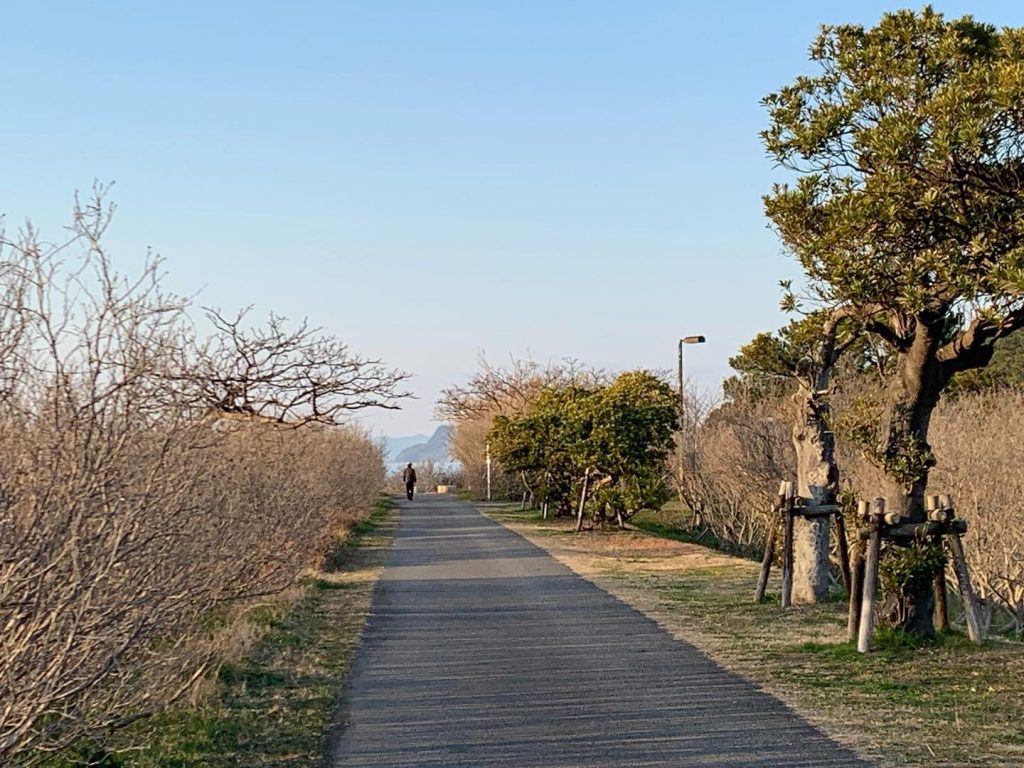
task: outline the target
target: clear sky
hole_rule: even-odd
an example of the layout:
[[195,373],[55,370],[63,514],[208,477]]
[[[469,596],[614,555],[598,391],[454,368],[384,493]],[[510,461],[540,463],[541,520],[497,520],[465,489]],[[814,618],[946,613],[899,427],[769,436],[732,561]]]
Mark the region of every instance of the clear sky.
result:
[[[495,362],[528,355],[543,361],[567,356],[610,369],[674,367],[676,338],[702,332],[709,343],[688,350],[687,369],[702,387],[716,387],[737,347],[757,332],[779,325],[777,280],[798,274],[765,224],[759,198],[779,176],[765,157],[757,134],[767,123],[759,98],[810,69],[805,52],[820,23],[871,22],[900,4],[877,2],[652,2],[473,0],[328,2],[55,0],[0,3],[3,118],[0,122],[0,208],[11,226],[28,217],[50,234],[66,220],[74,190],[112,180],[119,211],[110,239],[119,265],[130,270],[150,245],[167,259],[170,285],[206,304],[307,317],[364,352],[411,371],[418,398],[399,413],[368,417],[374,428],[394,435],[431,430],[432,405],[441,386],[468,377],[482,352]],[[1024,25],[1024,4],[1018,0],[951,2],[933,4],[951,16],[968,12],[997,25]]]

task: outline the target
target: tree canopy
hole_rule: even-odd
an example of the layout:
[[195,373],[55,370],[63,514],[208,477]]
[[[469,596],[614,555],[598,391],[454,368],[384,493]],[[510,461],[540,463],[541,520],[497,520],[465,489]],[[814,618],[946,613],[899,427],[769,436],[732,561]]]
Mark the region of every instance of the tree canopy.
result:
[[588,386],[568,385],[547,387],[523,414],[497,416],[489,436],[493,453],[507,470],[522,473],[542,501],[553,502],[565,512],[571,507],[575,490],[585,474],[595,480],[589,490],[597,503],[598,516],[627,517],[642,509],[661,505],[667,492],[663,481],[665,460],[673,445],[677,419],[676,395],[668,385],[646,371],[623,373],[609,384]]
[[[937,462],[927,438],[933,410],[955,375],[988,364],[996,342],[1024,324],[1024,29],[997,29],[967,16],[951,21],[927,6],[921,11],[887,12],[873,29],[857,25],[825,26],[809,51],[818,73],[801,77],[764,100],[772,121],[762,136],[769,155],[797,178],[777,185],[764,197],[766,213],[807,276],[809,298],[820,309],[849,314],[892,349],[894,361],[887,378],[885,406],[860,427],[869,456],[884,472],[888,508],[915,523],[925,520],[924,499],[930,468]],[[914,590],[899,597],[902,628],[923,636],[933,635],[929,570]],[[784,305],[797,310],[801,300],[791,291]]]
[[949,21],[928,6],[921,12],[901,11],[888,14],[871,30],[858,25],[825,26],[809,52],[820,73],[802,77],[765,99],[772,125],[762,134],[768,153],[783,167],[800,175],[795,182],[776,185],[765,201],[767,214],[806,272],[815,297],[830,305],[851,304],[880,315],[872,328],[900,350],[911,346],[920,319],[963,317],[963,326],[938,352],[947,374],[988,362],[992,341],[1024,323],[1024,196],[1019,194],[1024,176],[1024,30],[999,29],[967,17]]

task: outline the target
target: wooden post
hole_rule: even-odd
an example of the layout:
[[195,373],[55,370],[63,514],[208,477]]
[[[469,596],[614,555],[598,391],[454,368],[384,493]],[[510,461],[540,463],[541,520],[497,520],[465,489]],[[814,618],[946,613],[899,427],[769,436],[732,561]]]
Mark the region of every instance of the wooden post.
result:
[[947,631],[949,628],[947,591],[946,586],[945,570],[944,568],[934,575],[933,587],[935,602],[934,620],[937,631]]
[[582,489],[577,516],[576,532],[582,531],[584,511],[588,490],[590,471],[590,467],[586,467],[585,474],[583,480]]
[[777,522],[773,513],[770,528],[754,598],[755,602],[759,603],[763,601],[769,577],[771,565],[775,554],[775,545],[777,534]]
[[794,528],[793,502],[794,498],[793,483],[787,480],[784,484],[783,522],[784,530],[783,536],[781,608],[791,607],[792,591],[794,544],[793,540]]
[[784,480],[780,485],[778,496],[769,513],[769,531],[754,599],[757,604],[763,601],[769,577],[771,565],[774,558],[777,535],[777,515],[783,507],[785,501],[786,485]]
[[[851,590],[849,594],[848,629],[848,638],[849,642],[855,642],[858,636],[863,590],[864,560],[864,545],[859,535],[854,539],[853,558],[853,564],[851,578]],[[860,500],[857,503],[856,521],[867,524],[869,520],[871,506],[868,501]]]
[[978,619],[976,601],[959,533],[951,533],[947,539],[952,556],[965,615],[969,637],[972,642],[980,645],[983,641],[982,633]]
[[[935,605],[933,616],[937,631],[944,631],[949,630],[947,589],[946,588],[945,569],[941,569],[933,578],[933,590]],[[925,496],[924,503],[927,520],[934,522],[946,522],[945,511],[940,508],[940,497],[936,495]],[[942,536],[939,534],[931,537],[932,544],[942,546]]]
[[848,641],[853,642],[858,636],[862,597],[863,586],[864,558],[863,547],[858,537],[855,541],[852,560],[851,579],[849,594],[848,627]]
[[858,635],[858,652],[865,653],[869,652],[874,625],[877,594],[877,585],[880,551],[881,527],[885,512],[885,498],[875,498],[871,510],[869,535],[864,566],[864,579]]
[[835,516],[835,521],[837,540],[837,547],[839,551],[840,566],[844,587],[848,595],[851,593],[852,583],[848,544],[844,520],[842,512],[837,512]]

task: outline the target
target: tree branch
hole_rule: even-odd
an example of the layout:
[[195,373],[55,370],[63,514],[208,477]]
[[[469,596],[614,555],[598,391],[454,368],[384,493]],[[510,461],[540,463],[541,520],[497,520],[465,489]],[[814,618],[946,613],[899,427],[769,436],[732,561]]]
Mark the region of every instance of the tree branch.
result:
[[993,355],[995,342],[1024,326],[1024,305],[999,318],[978,316],[951,341],[939,349],[937,358],[945,373],[949,375],[987,365]]

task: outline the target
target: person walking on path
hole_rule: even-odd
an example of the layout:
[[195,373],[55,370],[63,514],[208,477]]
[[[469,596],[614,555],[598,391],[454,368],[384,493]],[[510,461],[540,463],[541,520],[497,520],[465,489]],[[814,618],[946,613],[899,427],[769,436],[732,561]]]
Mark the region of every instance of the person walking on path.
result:
[[416,474],[414,469],[412,463],[409,463],[403,472],[403,480],[405,484],[407,499],[412,501],[414,493],[414,489],[416,481]]

